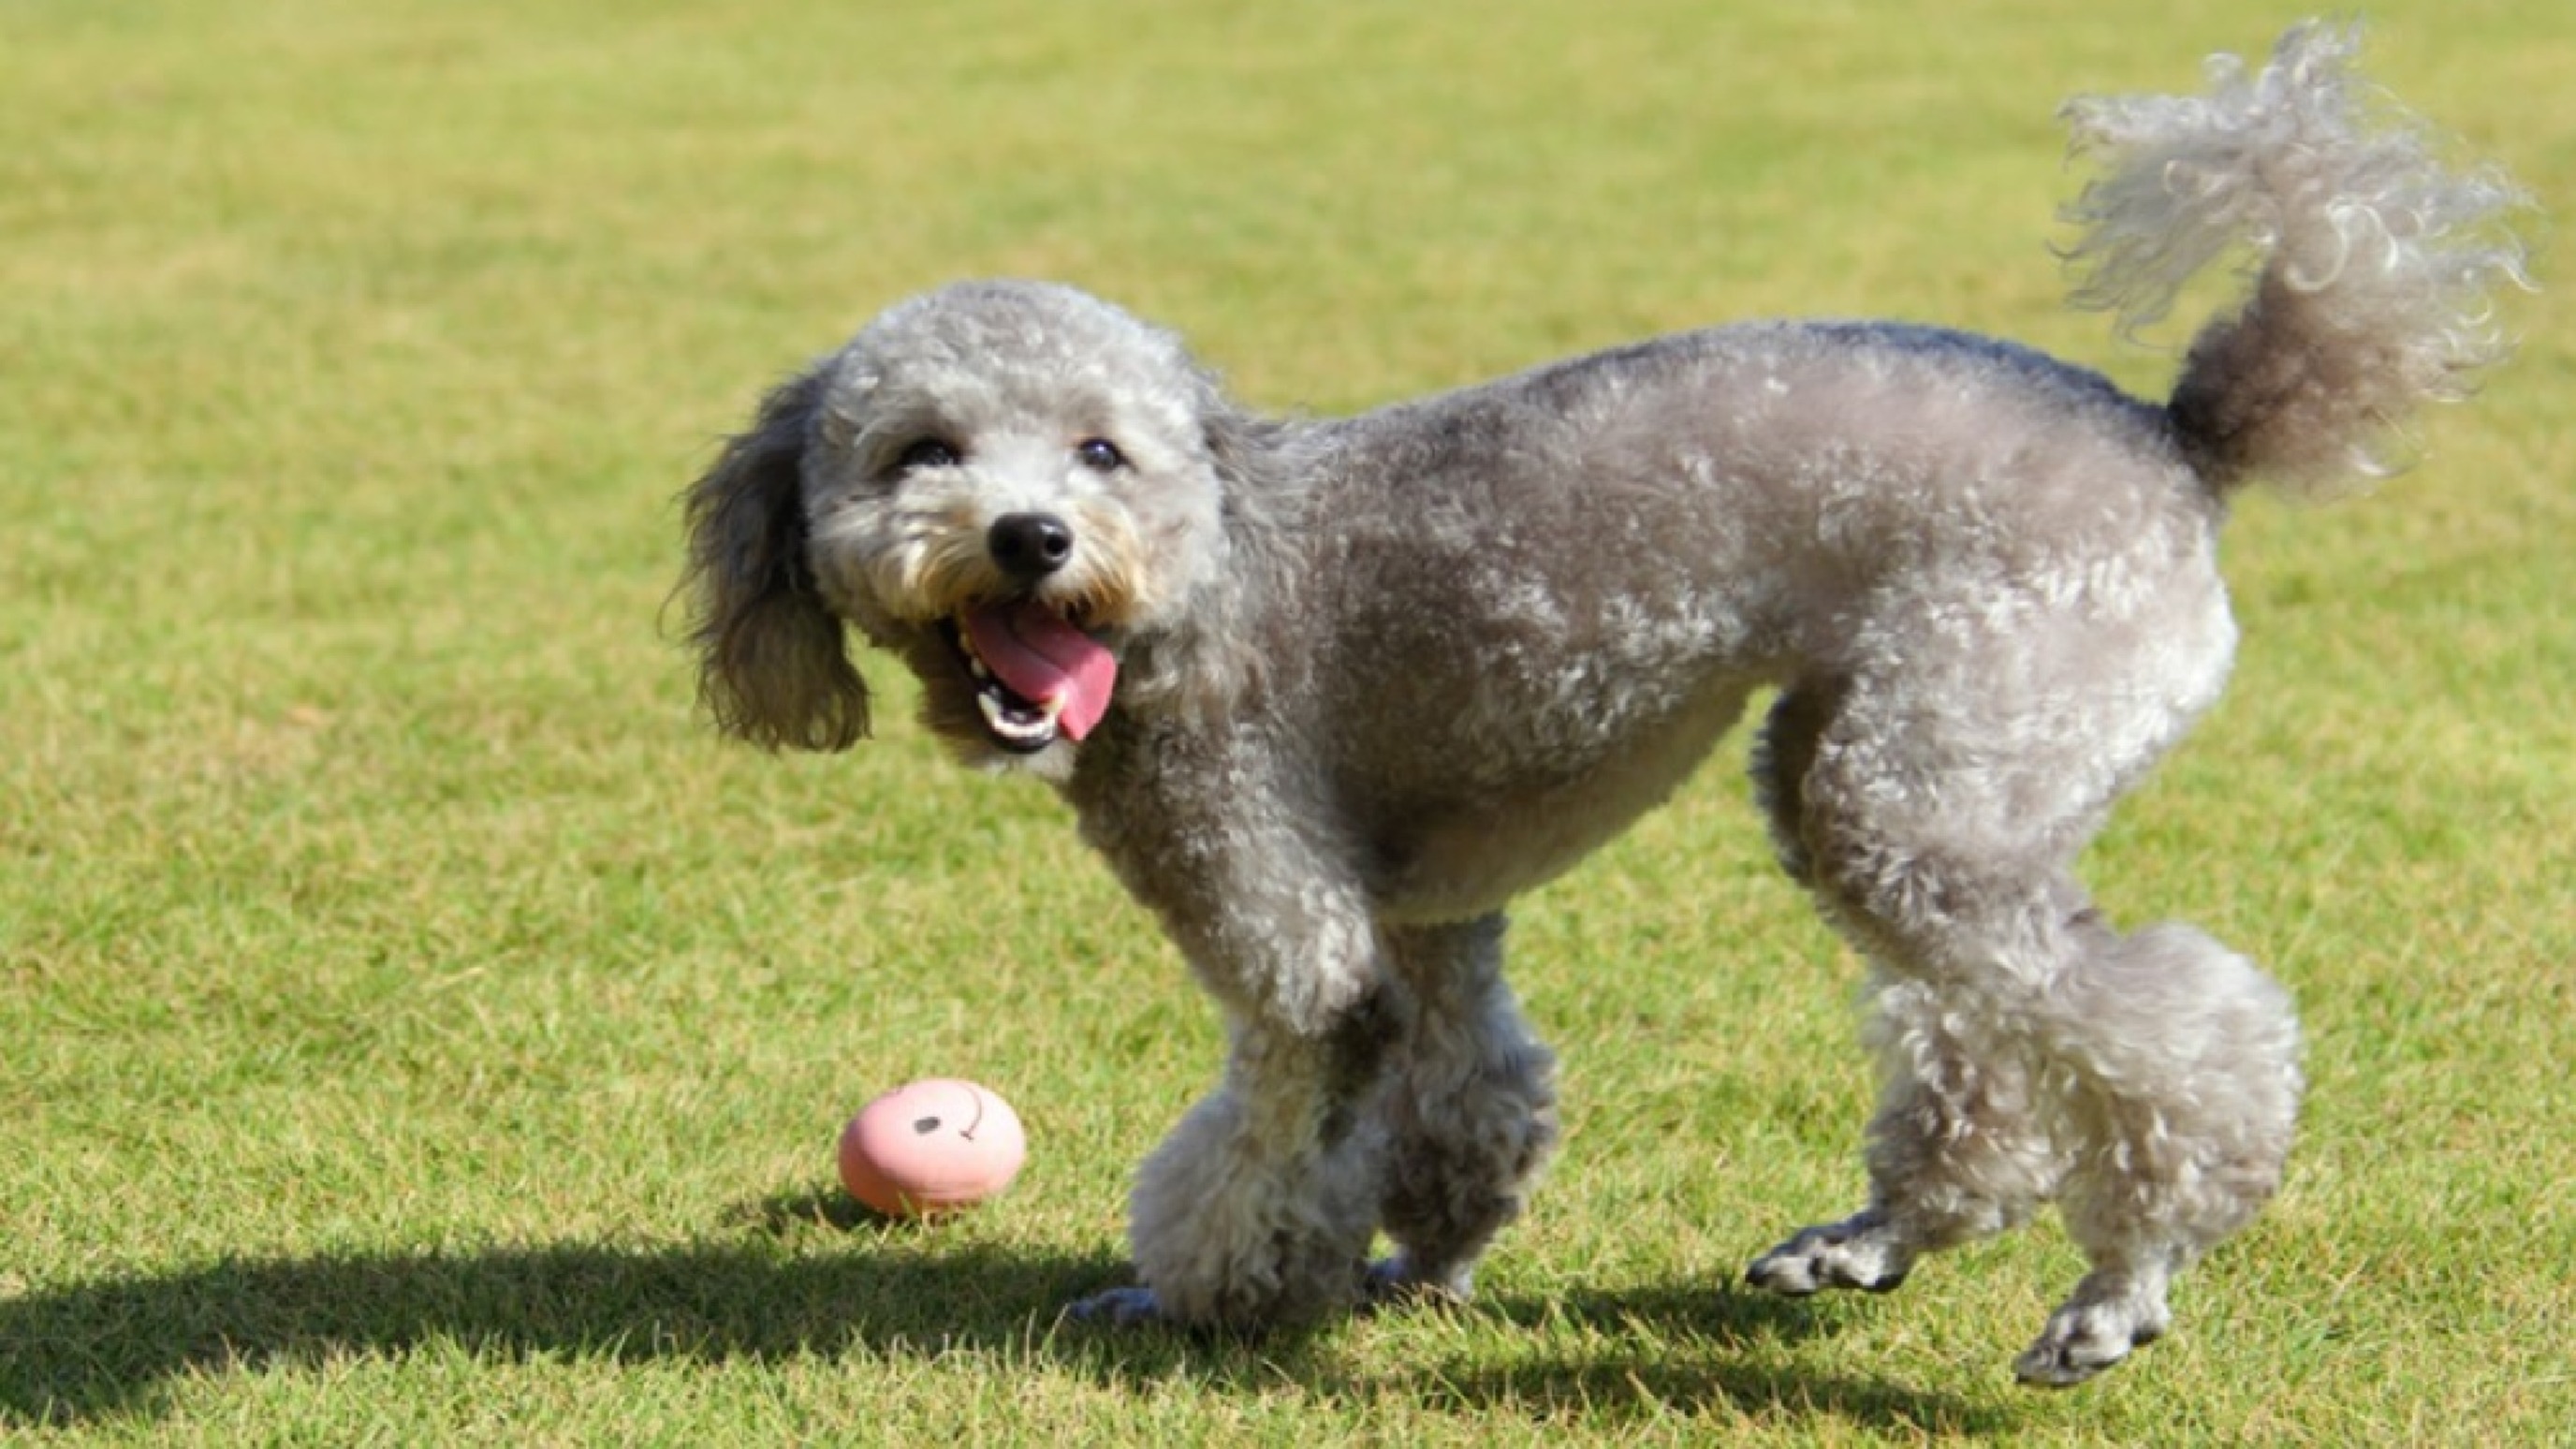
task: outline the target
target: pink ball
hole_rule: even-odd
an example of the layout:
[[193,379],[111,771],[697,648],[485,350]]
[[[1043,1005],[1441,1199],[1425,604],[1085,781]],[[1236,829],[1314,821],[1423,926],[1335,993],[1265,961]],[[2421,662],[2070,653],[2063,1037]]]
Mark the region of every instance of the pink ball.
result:
[[933,1216],[976,1205],[1006,1190],[1026,1160],[1023,1124],[1007,1102],[984,1086],[958,1079],[932,1078],[915,1081],[877,1097],[848,1122],[838,1142],[840,1180],[855,1199],[883,1215],[906,1218]]

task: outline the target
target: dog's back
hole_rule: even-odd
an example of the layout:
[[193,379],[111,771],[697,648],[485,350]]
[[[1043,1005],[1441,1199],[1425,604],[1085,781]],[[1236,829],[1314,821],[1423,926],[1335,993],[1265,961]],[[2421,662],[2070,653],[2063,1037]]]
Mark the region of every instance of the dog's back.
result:
[[[1677,786],[1759,686],[1881,672],[1901,658],[1928,669],[1963,640],[1947,609],[2017,617],[2012,631],[1974,630],[1976,650],[2080,651],[2092,630],[2209,634],[2219,592],[2209,543],[2221,506],[2188,465],[2159,408],[2126,397],[2097,375],[1967,333],[1878,324],[1767,324],[1707,330],[1593,356],[1333,425],[1318,485],[1291,527],[1304,581],[1265,624],[1302,654],[1300,689],[1276,701],[1365,836],[1381,842],[1394,895],[1430,912],[1487,907],[1563,867]],[[2034,673],[1985,657],[1961,669]]]

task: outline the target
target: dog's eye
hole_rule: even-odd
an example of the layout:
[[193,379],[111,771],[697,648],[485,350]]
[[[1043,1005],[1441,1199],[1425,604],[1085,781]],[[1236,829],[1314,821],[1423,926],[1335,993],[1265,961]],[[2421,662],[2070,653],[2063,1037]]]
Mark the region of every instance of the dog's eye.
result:
[[922,469],[955,466],[960,460],[960,454],[951,444],[939,438],[923,438],[906,446],[898,456],[896,462],[897,471],[906,472]]
[[1083,441],[1076,446],[1076,455],[1083,465],[1097,472],[1114,472],[1126,466],[1127,460],[1115,444],[1104,438],[1095,437]]

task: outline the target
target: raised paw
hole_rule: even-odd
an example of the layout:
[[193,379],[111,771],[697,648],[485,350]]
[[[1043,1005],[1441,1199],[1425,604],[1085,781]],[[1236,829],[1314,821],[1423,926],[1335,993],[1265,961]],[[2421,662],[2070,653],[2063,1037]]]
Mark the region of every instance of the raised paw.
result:
[[1748,1283],[1785,1296],[1805,1296],[1827,1288],[1845,1288],[1884,1293],[1902,1285],[1914,1259],[1914,1250],[1897,1231],[1875,1212],[1865,1211],[1840,1222],[1807,1228],[1755,1260],[1746,1271]]
[[2016,1375],[2023,1384],[2044,1387],[2069,1387],[2083,1383],[2163,1335],[2169,1324],[2169,1314],[2160,1292],[2139,1289],[2110,1296],[2092,1297],[2081,1287],[2076,1297],[2053,1314],[2040,1337],[2015,1360]]
[[1139,1286],[1110,1289],[1076,1301],[1066,1308],[1066,1316],[1077,1322],[1117,1328],[1126,1328],[1169,1324],[1173,1321],[1166,1315],[1152,1289]]

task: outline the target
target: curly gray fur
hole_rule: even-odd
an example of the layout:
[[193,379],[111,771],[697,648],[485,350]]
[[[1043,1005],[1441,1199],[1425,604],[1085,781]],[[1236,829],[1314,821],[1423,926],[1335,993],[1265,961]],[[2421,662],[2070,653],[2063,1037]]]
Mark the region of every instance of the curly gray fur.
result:
[[1669,795],[1762,688],[1779,691],[1755,751],[1755,788],[1786,870],[1868,958],[1881,1102],[1868,1136],[1869,1201],[1760,1255],[1749,1276],[1775,1292],[1894,1287],[1923,1254],[2010,1227],[2055,1200],[2091,1267],[2018,1365],[2030,1382],[2079,1382],[2165,1330],[2169,1279],[2252,1217],[2280,1180],[2301,1096],[2299,1029],[2287,993],[2245,958],[2186,925],[2115,929],[2070,869],[2107,812],[2220,694],[2236,639],[2214,554],[2230,488],[2256,474],[2316,485],[2369,468],[2382,432],[2489,358],[2482,291],[2518,274],[2518,252],[2486,227],[2508,189],[2440,171],[2419,139],[2358,127],[2337,31],[2298,30],[2259,76],[2224,67],[2210,99],[2081,102],[2072,115],[2113,168],[2086,196],[2088,297],[2144,315],[2237,238],[2267,247],[2249,306],[2211,326],[2163,405],[2025,348],[1953,331],[1875,323],[1760,323],[1671,336],[1347,419],[1276,422],[1235,406],[1173,336],[1075,289],[1030,281],[961,283],[893,307],[769,400],[687,498],[702,689],[724,729],[764,744],[838,748],[864,729],[866,693],[840,641],[846,624],[919,677],[926,725],[965,762],[1046,779],[1226,1012],[1232,1047],[1224,1079],[1140,1169],[1130,1220],[1139,1283],[1082,1304],[1087,1317],[1249,1327],[1309,1320],[1367,1300],[1464,1297],[1480,1253],[1522,1208],[1557,1139],[1552,1062],[1503,981],[1504,910]]
[[2100,156],[2107,169],[2067,212],[2088,230],[2070,256],[2088,275],[2075,303],[2116,311],[2132,329],[2163,316],[2182,284],[2240,246],[2254,245],[2261,259],[2244,310],[2211,321],[2196,338],[2170,404],[2177,428],[2204,475],[2223,485],[2255,477],[2319,493],[2394,470],[2391,433],[2421,401],[2456,398],[2507,350],[2491,301],[2498,285],[2528,285],[2522,242],[2503,224],[2528,200],[2498,172],[2447,169],[2427,128],[2389,104],[2372,116],[2369,93],[2347,69],[2359,46],[2358,27],[2308,24],[2284,35],[2269,67],[2252,72],[2231,55],[2214,59],[2209,96],[2077,99],[2064,109],[2079,151]]

